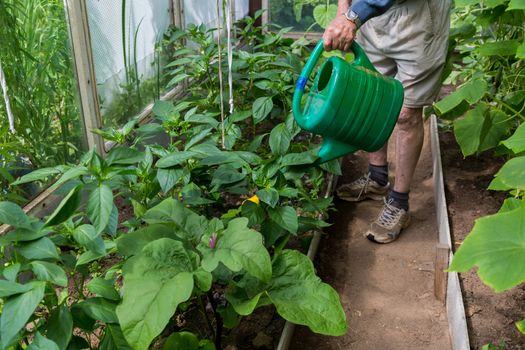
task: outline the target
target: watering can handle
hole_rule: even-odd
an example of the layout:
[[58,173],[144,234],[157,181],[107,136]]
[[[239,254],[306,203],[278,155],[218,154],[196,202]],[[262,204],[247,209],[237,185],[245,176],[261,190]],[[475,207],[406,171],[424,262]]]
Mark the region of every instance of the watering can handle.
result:
[[[293,98],[293,114],[302,117],[301,102],[305,87],[312,72],[324,49],[324,44],[322,38],[314,48],[306,64],[301,73],[296,85],[296,89]],[[354,59],[353,64],[362,66],[377,73],[377,71],[373,65],[369,60],[364,50],[353,40],[351,47],[351,49],[354,54]]]

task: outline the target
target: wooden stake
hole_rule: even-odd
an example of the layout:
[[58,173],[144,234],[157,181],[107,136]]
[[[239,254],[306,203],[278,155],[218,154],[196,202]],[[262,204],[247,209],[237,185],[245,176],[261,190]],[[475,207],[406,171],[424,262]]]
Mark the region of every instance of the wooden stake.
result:
[[444,303],[446,302],[447,280],[448,274],[444,270],[448,268],[449,258],[449,247],[444,244],[437,244],[435,257],[434,264],[434,291],[436,299]]

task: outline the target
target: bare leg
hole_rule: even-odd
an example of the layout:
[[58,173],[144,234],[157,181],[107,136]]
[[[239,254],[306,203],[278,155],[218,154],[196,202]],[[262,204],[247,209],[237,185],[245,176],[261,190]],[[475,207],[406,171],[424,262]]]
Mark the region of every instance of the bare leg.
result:
[[406,193],[409,192],[411,183],[419,158],[423,144],[424,134],[422,115],[422,108],[413,108],[403,107],[397,123],[396,156],[396,173],[393,191]]
[[[424,135],[422,116],[422,108],[413,108],[403,107],[396,125],[397,129],[396,148],[396,175],[393,189],[397,192],[409,192],[411,182],[420,154],[422,147]],[[369,154],[369,164],[380,166],[387,164],[387,157],[388,143],[377,151]]]

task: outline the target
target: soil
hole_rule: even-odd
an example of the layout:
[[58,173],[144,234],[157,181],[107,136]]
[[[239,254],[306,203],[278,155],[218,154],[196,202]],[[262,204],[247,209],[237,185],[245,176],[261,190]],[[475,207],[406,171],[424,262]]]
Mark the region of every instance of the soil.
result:
[[[494,175],[504,163],[504,159],[495,157],[492,153],[487,152],[477,156],[470,156],[464,159],[455,140],[452,132],[441,131],[440,135],[442,160],[444,172],[445,187],[452,238],[457,248],[472,229],[477,218],[497,212],[505,198],[505,193],[486,190]],[[491,343],[499,346],[504,344],[504,349],[525,349],[525,337],[514,327],[514,322],[519,321],[525,317],[525,284],[504,293],[497,294],[487,286],[482,283],[474,271],[460,274],[471,347],[478,350],[485,344]]]
[[[333,286],[340,293],[350,329],[344,337],[330,337],[313,334],[305,327],[297,327],[291,347],[296,350],[323,349],[446,349],[451,347],[445,308],[434,296],[434,284],[433,262],[438,234],[435,212],[430,144],[427,130],[427,136],[415,177],[411,195],[412,223],[395,242],[385,245],[374,244],[363,237],[363,233],[381,209],[382,202],[372,201],[349,203],[336,199],[337,212],[329,219],[334,225],[326,231],[327,235],[322,240],[316,260],[316,266],[322,279]],[[343,159],[343,175],[338,184],[347,183],[362,175],[366,165],[365,154],[358,154]],[[395,166],[390,164],[391,173],[395,172]],[[392,155],[395,151],[392,145],[389,150]]]
[[[412,225],[403,232],[398,241],[387,245],[376,245],[367,241],[362,234],[369,220],[373,219],[380,207],[380,203],[369,201],[354,204],[336,200],[337,212],[330,218],[333,225],[322,240],[316,260],[316,267],[321,278],[332,285],[340,293],[348,319],[349,331],[346,336],[334,338],[314,334],[305,327],[297,327],[290,349],[444,349],[451,348],[445,309],[435,298],[433,292],[433,249],[437,241],[437,231],[434,205],[430,148],[427,136],[416,174],[411,196]],[[441,148],[446,194],[452,237],[455,247],[459,246],[472,228],[477,218],[497,212],[505,197],[504,193],[488,191],[487,186],[504,161],[490,153],[464,159],[452,133],[448,131],[440,131]],[[486,344],[493,344],[495,349],[525,349],[525,337],[515,327],[513,323],[525,318],[525,284],[498,295],[481,282],[474,270],[460,275],[469,332],[471,349],[481,349]],[[338,184],[347,183],[360,176],[367,163],[363,153],[345,158],[343,165],[343,175]]]

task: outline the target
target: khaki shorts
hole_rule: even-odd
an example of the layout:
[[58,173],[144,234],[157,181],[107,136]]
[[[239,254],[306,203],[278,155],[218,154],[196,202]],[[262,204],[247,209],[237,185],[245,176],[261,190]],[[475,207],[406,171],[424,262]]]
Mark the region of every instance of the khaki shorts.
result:
[[356,41],[361,45],[366,52],[370,60],[381,73],[395,78],[402,82],[405,90],[404,106],[414,108],[423,107],[432,104],[440,89],[442,73],[447,54],[450,19],[451,0],[399,0],[389,10],[382,15],[369,20],[359,30]]

